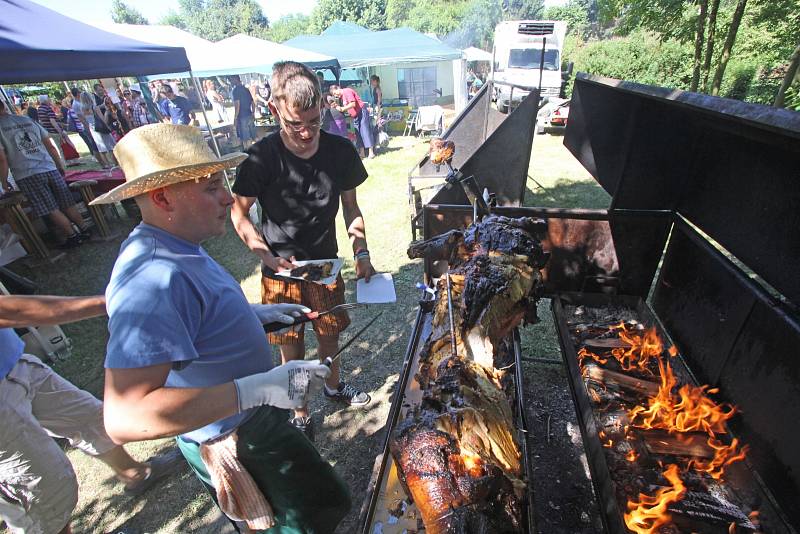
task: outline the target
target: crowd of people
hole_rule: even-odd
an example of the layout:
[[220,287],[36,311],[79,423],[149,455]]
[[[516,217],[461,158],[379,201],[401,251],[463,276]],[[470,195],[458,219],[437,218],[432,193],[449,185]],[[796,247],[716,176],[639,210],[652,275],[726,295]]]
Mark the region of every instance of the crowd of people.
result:
[[[333,85],[325,96],[314,73],[300,63],[284,62],[274,65],[267,108],[281,128],[254,143],[247,152],[215,156],[198,128],[175,121],[185,109],[175,90],[159,89],[170,104],[168,122],[138,125],[100,89],[77,95],[65,113],[95,132],[103,123],[113,133],[115,121],[128,123],[124,138],[108,140],[127,181],[94,201],[97,205],[134,199],[143,218],[121,246],[104,295],[77,298],[0,296],[0,517],[12,531],[69,534],[71,514],[77,502],[78,483],[66,455],[49,437],[66,437],[72,445],[107,464],[128,492],[140,494],[187,463],[239,532],[331,533],[353,506],[348,486],[314,446],[313,421],[306,405],[318,392],[331,402],[363,407],[371,402],[370,395],[347,382],[340,368],[339,335],[351,323],[346,313],[332,313],[312,322],[319,360],[305,360],[304,323],[294,325],[296,317],[345,302],[342,274],[329,286],[275,275],[296,260],[326,259],[339,255],[335,224],[340,204],[358,278],[368,282],[375,272],[355,191],[369,176],[352,142],[323,130],[320,109],[328,96],[336,98],[327,108],[365,121],[362,103],[347,90]],[[105,358],[105,387],[103,403],[69,383],[36,357],[27,353],[13,327],[70,322],[108,314],[108,339]],[[72,201],[63,197],[63,169],[50,132],[30,118],[11,114],[0,104],[0,176],[5,178],[10,167],[26,194],[56,193],[54,212],[71,217]],[[200,243],[225,232],[229,212],[236,233],[262,264],[262,303],[249,304],[238,282],[206,253]],[[122,446],[127,443],[175,436],[179,457],[174,450],[143,462],[131,458]],[[259,105],[245,88],[234,82],[235,119],[243,122]],[[232,193],[224,186],[224,170],[237,168]],[[250,209],[257,200],[263,209],[259,226],[249,218]],[[262,324],[283,322],[287,328],[265,336]],[[268,342],[279,345],[281,365],[274,366]]]

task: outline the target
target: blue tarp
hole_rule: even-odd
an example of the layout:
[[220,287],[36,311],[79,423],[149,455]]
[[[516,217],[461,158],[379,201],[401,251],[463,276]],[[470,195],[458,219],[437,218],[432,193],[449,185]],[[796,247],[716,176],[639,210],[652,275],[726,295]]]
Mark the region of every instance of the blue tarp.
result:
[[413,62],[453,60],[462,58],[462,51],[448,46],[437,40],[409,28],[400,28],[391,30],[372,32],[355,32],[351,25],[334,25],[334,32],[317,36],[299,36],[285,42],[286,45],[307,50],[334,55],[339,61],[342,68],[354,68]]
[[28,0],[0,0],[0,83],[19,83],[47,81],[76,80],[120,76],[137,76],[167,72],[184,72],[191,69],[184,49],[148,44],[103,31],[60,14]]

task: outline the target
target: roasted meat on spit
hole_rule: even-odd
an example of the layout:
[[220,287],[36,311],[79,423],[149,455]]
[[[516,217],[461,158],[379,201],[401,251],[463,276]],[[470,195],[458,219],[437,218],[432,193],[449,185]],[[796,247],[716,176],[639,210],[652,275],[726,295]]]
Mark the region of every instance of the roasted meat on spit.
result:
[[[448,260],[453,319],[451,326],[448,310],[448,293],[444,277],[439,281],[431,332],[424,342],[418,373],[415,377],[423,393],[423,400],[398,426],[391,438],[390,447],[405,486],[420,512],[427,534],[519,532],[522,528],[521,505],[525,486],[519,448],[516,442],[511,405],[503,387],[505,371],[494,366],[509,332],[524,320],[535,322],[536,295],[541,283],[540,271],[547,259],[537,236],[544,228],[544,223],[536,219],[490,216],[461,232],[453,232],[410,245],[409,257],[425,257]],[[451,327],[455,334],[455,354],[451,342]]]

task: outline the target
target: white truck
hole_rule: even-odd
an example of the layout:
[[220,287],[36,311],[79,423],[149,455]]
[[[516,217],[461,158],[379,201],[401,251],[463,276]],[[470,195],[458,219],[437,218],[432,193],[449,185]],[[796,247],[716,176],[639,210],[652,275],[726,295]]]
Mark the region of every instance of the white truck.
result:
[[493,55],[494,59],[493,76],[498,110],[505,113],[513,106],[522,101],[530,92],[524,88],[540,88],[540,98],[558,97],[561,91],[562,81],[561,63],[563,46],[567,28],[566,21],[552,21],[522,20],[520,21],[505,21],[498,24],[495,30]]

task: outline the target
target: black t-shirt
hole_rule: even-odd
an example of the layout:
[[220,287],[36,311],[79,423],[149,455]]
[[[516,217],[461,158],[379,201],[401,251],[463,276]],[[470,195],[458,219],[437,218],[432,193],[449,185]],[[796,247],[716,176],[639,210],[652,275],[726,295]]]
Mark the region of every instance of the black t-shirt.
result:
[[248,148],[249,157],[239,166],[232,190],[237,195],[258,198],[262,208],[262,231],[266,242],[274,254],[288,259],[293,256],[298,260],[324,259],[337,257],[338,249],[336,238],[335,219],[339,209],[340,193],[355,188],[364,182],[369,175],[350,140],[321,131],[318,152],[308,159],[299,158],[285,147],[279,131],[268,136]]
[[238,85],[233,88],[232,95],[232,101],[239,101],[239,118],[246,118],[252,116],[253,114],[251,106],[253,101],[250,91],[242,85]]

